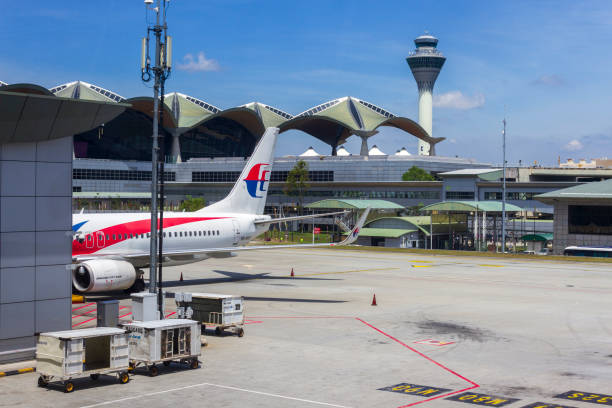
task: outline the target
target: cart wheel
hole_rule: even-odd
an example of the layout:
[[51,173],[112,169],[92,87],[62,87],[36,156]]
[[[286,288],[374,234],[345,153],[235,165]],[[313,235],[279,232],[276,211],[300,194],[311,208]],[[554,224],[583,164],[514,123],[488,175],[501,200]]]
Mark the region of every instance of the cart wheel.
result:
[[41,375],[38,379],[38,386],[40,387],[44,387],[48,386],[48,381],[42,376]]
[[222,328],[219,326],[215,328],[215,332],[216,336],[221,336],[223,332]]
[[167,360],[169,361],[163,361],[163,365],[167,367],[168,366],[170,365],[171,361]]
[[130,381],[129,374],[126,372],[121,372],[119,375],[119,380],[121,384],[126,384]]
[[154,377],[158,375],[159,374],[159,370],[155,365],[151,365],[149,368],[149,373],[151,377]]
[[65,393],[69,393],[73,391],[74,391],[74,384],[70,381],[68,381],[64,383],[64,391]]
[[197,369],[199,366],[199,362],[197,358],[195,358],[191,360],[190,364],[190,368],[193,369]]
[[93,380],[98,380],[99,376],[99,374],[95,373],[97,374],[90,374],[90,378]]
[[244,335],[244,330],[243,328],[239,328],[237,333],[238,337],[243,337]]

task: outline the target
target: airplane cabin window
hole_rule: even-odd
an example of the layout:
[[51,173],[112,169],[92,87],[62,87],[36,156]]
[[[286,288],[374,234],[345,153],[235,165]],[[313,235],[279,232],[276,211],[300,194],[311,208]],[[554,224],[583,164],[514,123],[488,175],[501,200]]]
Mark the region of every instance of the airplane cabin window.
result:
[[113,234],[112,237],[113,240],[116,240],[116,234]]
[[106,239],[107,241],[110,240],[110,236],[108,235],[106,235]]
[[88,235],[87,238],[88,241],[92,241],[92,236],[90,235]]

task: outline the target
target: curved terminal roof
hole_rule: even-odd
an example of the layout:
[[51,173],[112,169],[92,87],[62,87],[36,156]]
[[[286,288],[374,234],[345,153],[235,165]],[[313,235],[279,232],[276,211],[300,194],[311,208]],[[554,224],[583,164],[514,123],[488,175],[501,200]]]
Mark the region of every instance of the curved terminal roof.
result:
[[389,126],[401,129],[431,144],[436,144],[445,138],[433,138],[417,123],[405,117],[399,117],[386,110],[368,102],[348,96],[332,100],[309,109],[280,125],[281,132],[292,129],[301,130],[331,145],[336,146],[345,142],[353,134],[365,137],[372,136],[380,126]]
[[404,209],[404,207],[396,203],[384,200],[368,199],[363,200],[357,199],[344,199],[340,200],[336,199],[324,199],[305,206],[307,208],[341,209],[365,209],[369,207],[373,210],[388,209]]
[[121,102],[125,101],[125,98],[113,92],[93,84],[81,81],[75,81],[60,85],[50,89],[53,94],[59,97],[63,97],[75,99],[79,99],[104,102]]
[[42,93],[36,85],[24,84],[9,85],[0,87],[0,144],[10,143],[44,141],[69,136],[89,130],[115,118],[129,106],[124,104],[84,101],[77,101],[66,98],[60,98]]
[[178,92],[175,92],[164,95],[164,103],[168,109],[172,111],[178,128],[190,128],[199,123],[206,118],[221,112],[219,108],[201,100]]
[[[295,116],[274,107],[258,102],[253,102],[237,107],[223,110],[211,104],[191,96],[176,92],[164,94],[164,105],[163,126],[167,129],[173,129],[179,134],[204,124],[208,121],[220,117],[230,119],[237,122],[258,138],[262,135],[266,127],[279,127],[281,132],[293,129],[303,131],[334,147],[344,143],[350,136],[355,135],[366,138],[376,134],[379,127],[388,126],[400,129],[432,145],[444,140],[444,138],[433,138],[417,123],[409,118],[397,116],[382,108],[366,101],[348,96],[329,101],[309,109]],[[49,90],[37,85],[29,84],[0,85],[4,89],[8,88],[13,92],[58,96],[67,98],[103,102],[111,102],[115,103],[126,102],[132,104],[132,108],[152,118],[153,106],[153,97],[137,97],[127,99],[116,93],[97,85],[82,81],[73,81],[54,87]]]
[[265,127],[278,127],[284,122],[293,118],[294,116],[281,110],[265,104],[258,102],[252,102],[241,106],[250,109],[256,112],[258,116],[263,123]]
[[[444,201],[423,207],[420,211],[433,211],[456,212],[470,212],[474,211],[495,212],[502,212],[502,201]],[[513,204],[505,203],[505,210],[508,212],[520,212],[524,209]]]

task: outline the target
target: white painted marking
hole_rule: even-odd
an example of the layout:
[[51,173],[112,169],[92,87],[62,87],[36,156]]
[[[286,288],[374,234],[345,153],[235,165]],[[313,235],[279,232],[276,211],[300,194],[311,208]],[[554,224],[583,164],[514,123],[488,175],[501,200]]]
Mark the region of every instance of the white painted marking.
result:
[[167,390],[134,396],[118,399],[80,407],[81,408],[92,408],[101,406],[114,404],[135,399],[138,399],[150,396],[158,395],[166,393],[204,386],[209,386],[233,390],[268,396],[302,402],[325,406],[341,408],[350,408],[345,406],[334,404],[310,400],[270,393],[222,385],[209,383],[201,383]]

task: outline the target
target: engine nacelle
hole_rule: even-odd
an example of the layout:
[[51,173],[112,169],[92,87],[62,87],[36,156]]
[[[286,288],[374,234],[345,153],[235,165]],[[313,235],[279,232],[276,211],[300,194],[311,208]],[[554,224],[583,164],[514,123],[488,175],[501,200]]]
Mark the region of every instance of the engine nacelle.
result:
[[74,287],[81,292],[98,292],[127,289],[133,285],[137,277],[136,271],[133,265],[128,262],[115,260],[103,259],[85,261],[76,265],[72,272],[72,282]]

